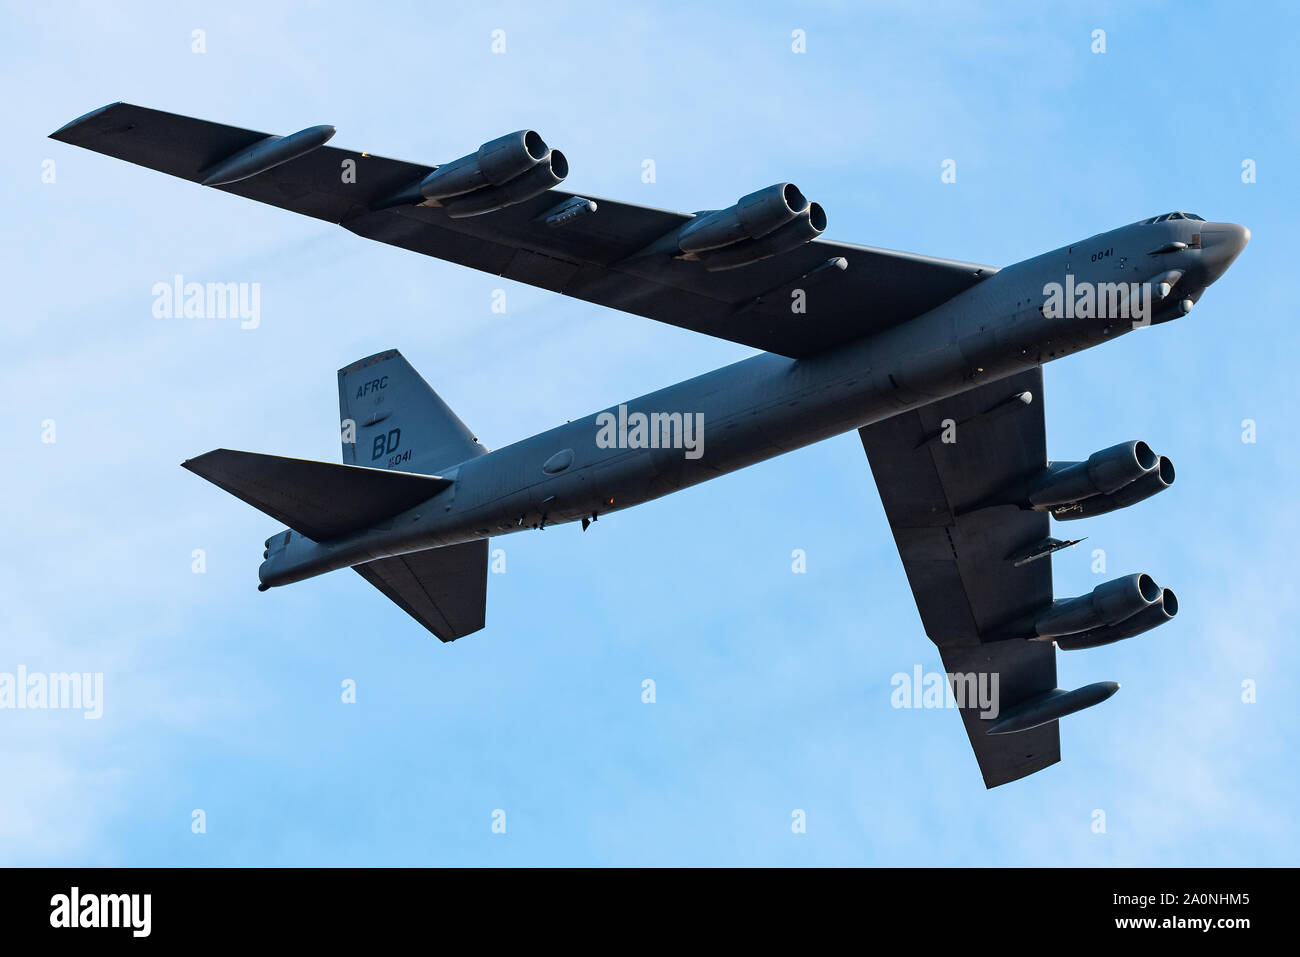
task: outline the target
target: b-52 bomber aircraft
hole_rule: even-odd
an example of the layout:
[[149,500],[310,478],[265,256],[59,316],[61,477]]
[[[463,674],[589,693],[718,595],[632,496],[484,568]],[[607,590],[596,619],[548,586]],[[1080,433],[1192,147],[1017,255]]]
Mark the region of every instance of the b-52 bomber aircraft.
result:
[[[724,209],[684,215],[560,191],[569,164],[534,131],[512,132],[442,166],[425,166],[327,146],[335,128],[321,125],[280,137],[116,102],[63,126],[52,138],[224,191],[317,218],[378,241],[763,350],[758,355],[489,452],[395,349],[359,360],[338,371],[344,465],[217,449],[182,464],[287,526],[268,540],[259,574],[262,590],[350,566],[440,639],[449,642],[485,626],[488,537],[571,522],[583,523],[841,433],[858,429],[926,632],[938,648],[986,787],[1018,779],[1059,761],[1058,718],[1107,699],[1119,686],[1107,681],[1068,691],[1057,688],[1055,649],[1087,649],[1141,634],[1176,615],[1176,596],[1144,573],[1115,579],[1080,597],[1054,600],[1050,554],[1075,542],[1052,537],[1051,519],[1077,520],[1134,504],[1170,486],[1173,466],[1142,441],[1125,441],[1073,462],[1046,459],[1041,364],[1188,313],[1249,242],[1248,229],[1178,211],[1126,225],[1002,269],[820,239],[827,215],[789,182],[756,191]],[[995,677],[999,699],[991,709],[964,692]]]

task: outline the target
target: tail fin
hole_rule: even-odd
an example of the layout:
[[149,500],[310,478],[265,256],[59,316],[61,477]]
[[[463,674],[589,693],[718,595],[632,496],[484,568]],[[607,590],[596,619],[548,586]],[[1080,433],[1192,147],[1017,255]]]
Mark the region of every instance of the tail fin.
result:
[[[343,460],[349,464],[435,475],[486,452],[466,426],[397,350],[389,350],[353,363],[338,371],[340,415],[343,426]],[[353,566],[357,572],[442,641],[451,641],[484,628],[487,578],[488,540],[482,540],[405,554]]]
[[338,371],[344,462],[348,464],[428,474],[435,474],[486,452],[466,426],[395,348],[355,362]]
[[[363,530],[427,500],[452,485],[454,478],[436,474],[486,452],[469,430],[395,349],[352,363],[338,372],[344,461],[343,465],[219,449],[184,462],[183,466],[289,526],[290,531],[269,538],[260,574],[260,590],[322,572],[320,543]],[[450,641],[484,628],[488,542],[484,539],[402,554],[353,566],[357,572],[442,641]]]

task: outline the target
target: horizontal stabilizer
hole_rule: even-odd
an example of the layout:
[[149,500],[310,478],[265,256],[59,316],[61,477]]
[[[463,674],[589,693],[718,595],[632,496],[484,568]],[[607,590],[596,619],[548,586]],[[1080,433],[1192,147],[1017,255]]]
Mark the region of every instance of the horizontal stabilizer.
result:
[[355,570],[442,641],[448,642],[484,628],[485,618],[488,539],[409,553],[354,566]]
[[181,465],[317,543],[363,529],[418,505],[453,483],[442,477],[229,450],[218,449],[186,461]]

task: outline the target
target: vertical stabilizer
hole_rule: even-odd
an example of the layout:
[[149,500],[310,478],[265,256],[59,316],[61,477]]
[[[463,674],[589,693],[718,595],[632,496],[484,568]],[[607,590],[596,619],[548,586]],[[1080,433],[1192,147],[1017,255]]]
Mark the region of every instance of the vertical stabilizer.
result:
[[436,474],[486,452],[466,426],[395,348],[355,362],[338,371],[341,430],[343,442],[343,461],[347,464],[427,474]]

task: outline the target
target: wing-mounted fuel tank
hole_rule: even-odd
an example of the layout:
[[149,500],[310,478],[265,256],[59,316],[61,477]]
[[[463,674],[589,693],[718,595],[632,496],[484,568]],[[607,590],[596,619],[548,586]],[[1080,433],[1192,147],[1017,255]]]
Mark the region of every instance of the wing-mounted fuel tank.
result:
[[1068,691],[1057,688],[1029,699],[1006,711],[987,728],[986,733],[994,735],[1012,733],[1031,729],[1100,703],[1113,695],[1121,686],[1115,682],[1103,681]]
[[270,170],[320,147],[331,139],[336,131],[335,126],[321,125],[308,128],[286,136],[268,136],[205,168],[200,174],[202,184],[208,186],[229,185]]
[[821,204],[809,201],[793,183],[779,183],[747,195],[727,209],[700,212],[681,226],[644,249],[638,255],[668,254],[677,258],[699,261],[708,271],[720,271],[739,267],[787,252],[821,235],[828,222]]
[[530,130],[521,130],[498,138],[483,144],[477,151],[434,169],[417,182],[376,204],[376,209],[404,205],[439,205],[450,218],[461,218],[491,212],[526,201],[561,183],[568,175],[568,161],[560,151],[549,148],[540,135]]

